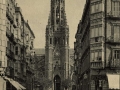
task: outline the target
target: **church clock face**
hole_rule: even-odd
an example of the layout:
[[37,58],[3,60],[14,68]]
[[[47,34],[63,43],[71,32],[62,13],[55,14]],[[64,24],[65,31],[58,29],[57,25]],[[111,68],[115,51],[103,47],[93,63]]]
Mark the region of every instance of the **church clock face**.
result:
[[55,56],[60,56],[60,55],[59,51],[56,51],[55,54]]

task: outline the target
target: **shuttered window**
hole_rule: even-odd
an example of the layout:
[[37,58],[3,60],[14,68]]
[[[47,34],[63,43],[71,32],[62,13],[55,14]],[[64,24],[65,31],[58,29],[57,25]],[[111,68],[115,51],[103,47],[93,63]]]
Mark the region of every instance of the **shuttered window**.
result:
[[116,17],[120,16],[120,1],[112,1],[112,15],[114,15]]
[[100,51],[94,51],[96,52],[91,52],[91,61],[103,60],[102,59],[102,52]]
[[102,11],[102,3],[101,2],[97,2],[91,5],[91,13],[94,13]]

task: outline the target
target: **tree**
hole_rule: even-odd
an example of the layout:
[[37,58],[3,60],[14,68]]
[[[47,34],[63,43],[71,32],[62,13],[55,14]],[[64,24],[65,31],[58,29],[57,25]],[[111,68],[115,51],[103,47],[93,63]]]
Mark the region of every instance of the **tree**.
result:
[[67,90],[70,86],[71,88],[71,80],[69,79],[64,79],[66,80],[62,81],[62,86]]

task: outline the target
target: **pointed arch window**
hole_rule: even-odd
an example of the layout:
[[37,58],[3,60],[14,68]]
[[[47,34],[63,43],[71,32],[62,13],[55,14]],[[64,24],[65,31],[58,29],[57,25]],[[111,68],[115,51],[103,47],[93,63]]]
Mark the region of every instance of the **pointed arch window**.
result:
[[57,43],[57,38],[55,36],[54,41],[55,46]]
[[59,7],[56,8],[56,13],[59,13]]
[[60,14],[58,12],[56,16],[57,16],[57,20],[58,19],[60,18]]
[[52,44],[52,38],[50,38],[50,44]]
[[55,44],[60,44],[60,38],[59,37],[55,37],[54,40],[54,44],[57,45]]
[[63,38],[63,46],[65,43],[65,38]]

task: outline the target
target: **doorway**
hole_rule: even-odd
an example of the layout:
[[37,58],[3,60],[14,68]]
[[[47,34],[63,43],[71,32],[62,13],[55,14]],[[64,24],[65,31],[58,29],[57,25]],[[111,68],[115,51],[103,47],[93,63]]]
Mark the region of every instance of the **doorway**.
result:
[[57,74],[54,78],[54,90],[60,90],[61,86],[61,80],[59,76]]

